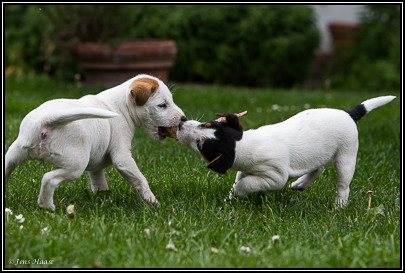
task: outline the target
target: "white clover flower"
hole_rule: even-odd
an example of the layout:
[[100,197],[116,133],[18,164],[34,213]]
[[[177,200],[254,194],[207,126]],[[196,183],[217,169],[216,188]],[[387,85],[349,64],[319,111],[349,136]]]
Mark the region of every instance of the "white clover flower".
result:
[[74,210],[75,206],[73,205],[69,205],[67,208],[67,213],[70,214],[74,213]]
[[166,249],[170,250],[177,251],[177,249],[173,243],[171,242],[170,242],[166,245]]
[[74,210],[75,206],[73,205],[69,205],[66,210],[67,214],[67,216],[72,218],[73,217],[74,217],[75,212]]
[[280,236],[279,235],[276,235],[272,236],[272,242],[276,242],[275,241],[280,239]]
[[41,230],[41,234],[43,234],[48,231],[48,228],[46,227],[42,229]]
[[248,253],[251,252],[251,251],[250,247],[242,246],[241,246],[240,250]]
[[9,221],[9,216],[13,214],[11,210],[12,209],[6,208],[5,209],[5,214],[7,224]]
[[144,232],[149,235],[151,234],[152,230],[150,229],[144,229]]
[[219,251],[217,248],[213,247],[211,247],[211,252],[214,253],[218,253]]
[[19,229],[22,230],[23,229],[23,225],[20,225]]
[[22,223],[26,220],[25,219],[22,214],[15,216],[16,220],[20,223]]

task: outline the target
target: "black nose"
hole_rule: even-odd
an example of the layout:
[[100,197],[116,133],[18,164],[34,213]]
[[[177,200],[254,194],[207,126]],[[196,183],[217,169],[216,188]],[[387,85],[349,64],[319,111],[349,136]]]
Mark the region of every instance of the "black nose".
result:
[[184,116],[182,116],[180,120],[181,120],[178,127],[179,129],[180,131],[185,121],[187,121],[187,118]]
[[181,130],[183,125],[185,121],[181,121],[179,124],[178,129]]

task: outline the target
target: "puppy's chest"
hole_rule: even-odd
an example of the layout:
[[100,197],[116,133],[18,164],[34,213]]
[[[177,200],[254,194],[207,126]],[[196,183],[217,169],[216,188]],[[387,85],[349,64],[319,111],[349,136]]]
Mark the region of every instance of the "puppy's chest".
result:
[[267,169],[265,166],[269,164],[269,161],[272,157],[270,152],[265,152],[271,148],[269,147],[259,147],[256,145],[249,146],[243,145],[239,145],[237,143],[235,155],[235,160],[232,169],[236,171],[241,171],[248,174],[251,174],[263,172]]
[[281,134],[274,132],[275,126],[269,125],[258,129],[246,131],[241,141],[236,142],[235,159],[233,168],[247,173],[257,173],[266,172],[269,166],[284,164],[288,156],[288,151],[286,143],[286,138]]

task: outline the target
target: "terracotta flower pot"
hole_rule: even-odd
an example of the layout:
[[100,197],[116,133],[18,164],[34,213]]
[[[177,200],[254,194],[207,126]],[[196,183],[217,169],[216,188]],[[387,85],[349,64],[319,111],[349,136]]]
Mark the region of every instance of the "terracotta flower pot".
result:
[[348,48],[352,44],[356,43],[356,33],[359,29],[360,28],[359,24],[355,23],[337,22],[330,22],[329,27],[334,44],[334,49],[337,54]]
[[123,82],[130,78],[142,73],[152,75],[158,77],[163,81],[167,81],[169,70],[173,65],[177,51],[177,47],[174,41],[170,40],[137,40],[133,41],[122,41],[112,45],[105,43],[90,42],[79,44],[76,51],[79,62],[85,73],[85,84],[102,84],[108,86],[113,86]]
[[331,22],[330,24],[329,22],[329,29],[332,36],[333,41],[334,45],[335,53],[339,54],[341,52],[346,49],[351,45],[352,45],[357,42],[356,41],[356,32],[360,29],[360,25],[356,23],[335,22]]

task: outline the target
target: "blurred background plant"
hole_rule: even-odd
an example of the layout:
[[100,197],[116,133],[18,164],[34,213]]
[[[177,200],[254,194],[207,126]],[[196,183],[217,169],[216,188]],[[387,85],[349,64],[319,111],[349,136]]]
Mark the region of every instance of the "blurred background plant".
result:
[[256,5],[192,6],[154,6],[156,16],[142,22],[136,30],[136,37],[172,38],[177,42],[179,50],[175,68],[170,72],[173,78],[180,81],[209,82],[238,85],[290,87],[304,80],[313,57],[313,53],[319,42],[319,34],[314,22],[315,18],[311,8],[303,5]]
[[357,90],[374,90],[379,91],[395,89],[393,90],[400,90],[400,81],[401,47],[400,34],[401,18],[399,5],[369,5],[365,11],[361,16],[360,28],[357,34],[356,43],[352,45],[339,56],[331,67],[328,73],[329,81],[331,88],[339,89],[343,88]]
[[[309,74],[315,51],[319,43],[320,35],[315,24],[316,17],[312,8],[307,5],[134,5],[14,5],[6,4],[5,9],[5,60],[6,74],[27,73],[45,73],[66,81],[74,81],[75,75],[82,73],[73,52],[77,43],[87,41],[101,41],[112,43],[120,39],[171,39],[176,41],[178,49],[175,65],[170,72],[170,81],[228,84],[235,85],[277,87],[288,88],[296,86],[303,86]],[[354,46],[338,57],[328,71],[326,78],[331,88],[374,89],[400,89],[400,5],[373,5],[368,7],[362,18],[358,41]],[[317,87],[325,88],[322,84]]]
[[304,80],[315,49],[319,40],[319,35],[314,23],[314,14],[309,6],[279,5],[228,5],[224,6],[162,5],[141,6],[137,5],[6,5],[5,12],[6,66],[9,72],[19,70],[49,73],[65,80],[72,80],[79,68],[72,52],[78,42],[99,40],[111,42],[115,40],[137,38],[174,39],[178,45],[178,53],[175,65],[171,72],[171,78],[176,81],[199,82],[261,86],[266,85],[288,87]]
[[141,21],[147,6],[141,5],[132,6],[114,5],[5,5],[5,34],[6,54],[5,63],[8,72],[44,73],[49,74],[63,80],[72,81],[80,69],[74,53],[78,43],[85,42],[105,41],[111,43],[115,40],[127,37],[127,33]]

